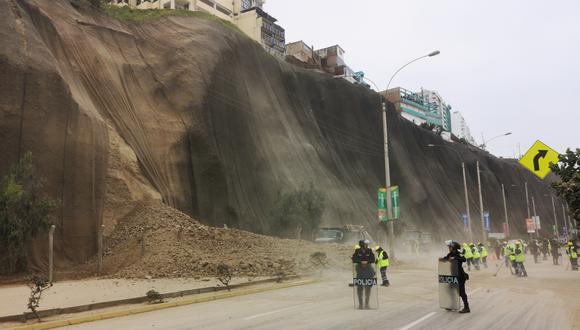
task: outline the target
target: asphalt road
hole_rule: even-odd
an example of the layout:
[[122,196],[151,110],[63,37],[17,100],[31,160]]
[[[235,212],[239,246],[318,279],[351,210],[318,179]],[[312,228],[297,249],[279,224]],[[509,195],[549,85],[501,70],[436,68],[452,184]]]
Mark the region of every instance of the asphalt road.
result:
[[527,262],[529,278],[516,278],[510,275],[508,270],[502,269],[497,277],[492,276],[497,267],[493,261],[489,269],[476,272],[472,271],[467,286],[472,314],[460,314],[443,310],[438,307],[435,260],[418,265],[403,265],[391,273],[392,287],[379,289],[379,310],[354,310],[353,289],[346,286],[351,276],[348,272],[334,273],[315,284],[169,309],[137,315],[68,327],[72,329],[369,329],[374,328],[393,329],[573,329],[580,326],[580,272],[565,271],[565,265],[553,266],[549,260],[537,265]]

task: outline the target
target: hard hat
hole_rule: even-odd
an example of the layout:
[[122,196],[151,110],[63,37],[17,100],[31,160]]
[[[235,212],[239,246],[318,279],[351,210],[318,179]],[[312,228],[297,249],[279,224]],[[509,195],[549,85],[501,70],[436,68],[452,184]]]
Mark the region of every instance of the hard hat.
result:
[[506,244],[509,242],[505,241],[502,243]]
[[568,241],[568,246],[573,246],[573,242],[571,240],[569,243]]
[[377,245],[378,246],[375,246],[374,250],[377,251],[381,248],[381,247]]

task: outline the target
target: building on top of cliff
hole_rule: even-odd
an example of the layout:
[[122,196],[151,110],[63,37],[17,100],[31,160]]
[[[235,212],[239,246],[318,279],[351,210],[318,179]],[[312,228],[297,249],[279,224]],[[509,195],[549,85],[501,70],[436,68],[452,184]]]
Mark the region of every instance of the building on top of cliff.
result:
[[417,125],[433,125],[438,127],[442,130],[444,138],[451,137],[447,136],[452,132],[451,113],[451,106],[445,103],[440,95],[436,91],[427,90],[422,88],[420,92],[414,92],[398,87],[387,90],[381,93],[388,100],[395,105],[397,111],[405,118],[411,121]]
[[302,66],[306,68],[317,69],[322,69],[320,56],[315,52],[313,46],[308,46],[303,40],[298,41],[286,44],[286,61],[294,64]]
[[285,53],[285,31],[280,25],[276,24],[276,19],[263,10],[264,0],[111,0],[109,3],[120,6],[128,6],[132,8],[143,9],[166,9],[185,10],[205,12],[235,24],[245,33],[251,38],[261,44],[267,52],[279,58],[284,59]]
[[472,145],[476,146],[476,143],[474,139],[471,134],[470,129],[465,119],[462,114],[458,111],[454,111],[451,116],[452,120],[452,133],[459,138],[464,140]]

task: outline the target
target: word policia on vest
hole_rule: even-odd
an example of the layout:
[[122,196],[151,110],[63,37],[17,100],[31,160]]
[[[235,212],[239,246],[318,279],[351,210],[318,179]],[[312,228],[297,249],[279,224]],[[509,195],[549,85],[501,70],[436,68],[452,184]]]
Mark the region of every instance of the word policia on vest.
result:
[[353,278],[353,284],[356,286],[376,286],[377,284],[377,279],[375,278]]
[[439,283],[450,284],[458,284],[458,280],[457,276],[445,275],[439,275]]

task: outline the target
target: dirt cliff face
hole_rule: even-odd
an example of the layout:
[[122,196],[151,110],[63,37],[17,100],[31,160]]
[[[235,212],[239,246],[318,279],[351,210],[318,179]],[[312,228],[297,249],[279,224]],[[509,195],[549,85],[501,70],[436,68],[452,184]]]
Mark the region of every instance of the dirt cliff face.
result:
[[[105,223],[107,233],[146,200],[160,200],[211,225],[232,227],[268,233],[267,213],[278,192],[311,183],[324,192],[327,202],[324,224],[361,223],[376,231],[376,189],[384,183],[381,119],[377,94],[342,80],[306,71],[275,59],[242,34],[217,22],[193,17],[167,17],[143,23],[122,22],[86,8],[77,8],[68,1],[32,0],[7,0],[0,2],[0,173],[4,175],[23,152],[31,150],[41,174],[46,178],[48,193],[63,203],[55,218],[59,262],[87,260],[96,251],[96,228]],[[427,148],[426,144],[444,144],[438,137],[400,118],[390,107],[389,116],[392,182],[401,188],[403,219],[397,227],[425,229],[449,237],[463,233],[460,215],[464,208],[460,160],[453,150]],[[503,220],[500,181],[506,185],[512,231],[522,233],[526,210],[523,183],[528,180],[538,213],[547,225],[552,219],[548,187],[514,163],[453,143],[467,165],[473,228],[480,231],[476,184],[475,161],[481,162],[484,208],[491,213],[493,231],[500,231]],[[44,249],[38,246],[32,264],[43,265]]]

